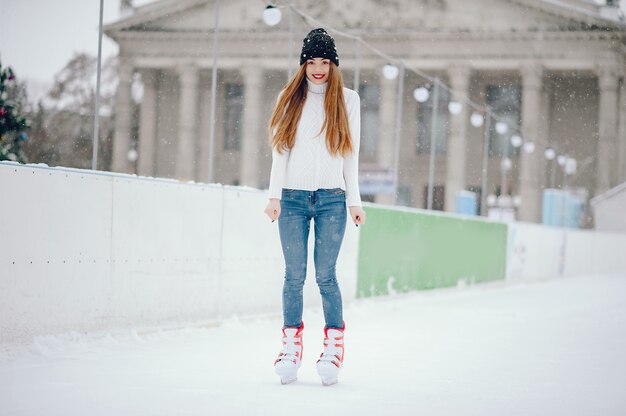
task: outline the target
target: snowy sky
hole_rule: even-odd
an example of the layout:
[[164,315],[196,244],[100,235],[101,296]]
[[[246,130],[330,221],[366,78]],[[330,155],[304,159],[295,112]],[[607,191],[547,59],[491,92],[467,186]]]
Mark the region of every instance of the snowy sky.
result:
[[[0,0],[0,10],[2,10],[2,23],[0,27],[0,59],[3,65],[9,65],[13,67],[19,79],[28,81],[29,88],[40,89],[51,84],[55,75],[69,60],[75,52],[85,51],[97,56],[98,38],[99,0]],[[120,0],[104,0],[104,24],[118,19]],[[104,35],[103,40],[103,56],[113,55],[117,54],[117,45]],[[138,5],[145,4],[151,0],[134,1]]]

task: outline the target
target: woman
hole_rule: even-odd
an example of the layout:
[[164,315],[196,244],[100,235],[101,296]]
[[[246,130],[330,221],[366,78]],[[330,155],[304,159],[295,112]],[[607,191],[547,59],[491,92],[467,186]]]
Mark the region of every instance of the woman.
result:
[[344,356],[343,337],[345,326],[342,313],[342,300],[335,273],[336,261],[344,234],[347,216],[346,204],[355,225],[364,224],[366,215],[361,206],[358,179],[358,155],[360,140],[360,100],[357,92],[343,87],[337,51],[332,37],[323,28],[311,30],[304,40],[299,69],[280,94],[269,124],[273,158],[269,190],[269,201],[265,212],[273,221],[278,219],[279,231],[286,267],[283,291],[283,348],[275,362],[275,369],[283,385],[295,381],[301,362],[303,349],[302,340],[304,325],[302,321],[303,291],[307,265],[307,246],[311,219],[314,219],[315,242],[314,257],[317,282],[321,296],[326,324],[324,330],[324,349],[317,363],[317,370],[325,386],[336,383]]

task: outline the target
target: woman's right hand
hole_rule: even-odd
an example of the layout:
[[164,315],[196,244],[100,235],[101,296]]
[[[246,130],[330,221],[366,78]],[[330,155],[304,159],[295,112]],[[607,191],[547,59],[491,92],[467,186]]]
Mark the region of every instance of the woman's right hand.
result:
[[267,214],[272,221],[273,223],[280,215],[281,209],[280,204],[280,200],[276,198],[271,198],[264,212]]

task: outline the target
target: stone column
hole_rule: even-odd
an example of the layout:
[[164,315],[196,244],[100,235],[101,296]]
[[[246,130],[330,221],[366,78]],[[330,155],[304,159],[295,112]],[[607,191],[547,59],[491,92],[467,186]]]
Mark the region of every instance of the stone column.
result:
[[[519,219],[523,221],[536,222],[540,220],[543,178],[545,173],[542,163],[543,154],[540,147],[536,146],[535,152],[529,154],[520,148],[520,185],[521,205],[519,211]],[[539,63],[533,62],[524,65],[521,70],[522,80],[522,129],[525,141],[532,141],[536,144],[540,137],[541,129],[542,93],[541,95],[542,85],[543,69]]]
[[468,107],[462,100],[462,96],[469,96],[470,69],[465,65],[461,64],[457,64],[450,67],[448,71],[450,81],[450,85],[453,92],[451,100],[462,103],[462,110],[458,115],[450,114],[449,118],[450,133],[447,146],[447,172],[445,188],[445,210],[450,212],[455,210],[455,196],[457,192],[465,189],[466,173],[466,139],[468,116]]
[[[395,146],[395,111],[397,99],[397,85],[398,79],[394,80],[389,80],[381,75],[380,80],[379,126],[377,154],[377,165],[382,168],[393,169]],[[377,203],[386,204],[393,204],[393,194],[377,194],[375,200]]]
[[179,76],[179,129],[176,162],[176,177],[180,180],[190,180],[194,179],[195,164],[195,147],[197,111],[198,91],[197,92],[198,78],[198,69],[192,64],[186,64],[178,68]]
[[261,127],[260,123],[262,90],[263,84],[263,70],[257,67],[250,66],[241,69],[244,82],[244,95],[242,140],[240,158],[240,184],[244,186],[258,187],[261,179],[259,169],[259,148],[261,141],[266,138],[266,133]]
[[609,190],[613,183],[612,172],[614,169],[614,155],[616,151],[618,103],[618,93],[619,87],[617,73],[617,66],[609,63],[603,63],[597,67],[599,94],[598,137],[597,168],[596,188],[594,194],[597,195]]
[[133,73],[133,68],[131,64],[122,60],[119,65],[118,70],[118,76],[119,80],[116,94],[115,109],[116,113],[115,122],[115,129],[112,153],[112,163],[111,170],[115,172],[125,173],[129,173],[129,167],[127,155],[129,150],[132,119],[132,99],[131,92]]
[[155,165],[154,167],[155,157],[156,127],[157,111],[157,77],[158,71],[154,70],[142,70],[143,92],[142,101],[140,107],[140,118],[138,152],[139,156],[138,163],[138,174],[146,176],[155,176]]

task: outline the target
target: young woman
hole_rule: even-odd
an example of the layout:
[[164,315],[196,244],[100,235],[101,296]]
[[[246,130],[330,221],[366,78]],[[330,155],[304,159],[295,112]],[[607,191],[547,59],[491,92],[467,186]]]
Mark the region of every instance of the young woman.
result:
[[269,190],[269,201],[265,212],[273,221],[278,219],[279,231],[286,267],[283,290],[283,348],[273,365],[283,384],[295,381],[301,362],[303,349],[302,340],[304,325],[302,321],[303,303],[303,289],[307,266],[307,246],[311,219],[313,219],[315,236],[314,257],[317,283],[320,291],[326,324],[324,330],[324,349],[317,363],[317,371],[324,385],[336,384],[344,356],[343,336],[345,328],[342,312],[342,300],[336,277],[336,262],[344,234],[347,219],[346,204],[355,225],[364,224],[366,215],[361,206],[358,179],[358,156],[360,140],[360,100],[357,92],[343,87],[337,51],[332,37],[323,28],[313,30],[305,37],[300,58],[300,68],[281,92],[269,124],[273,158]]

